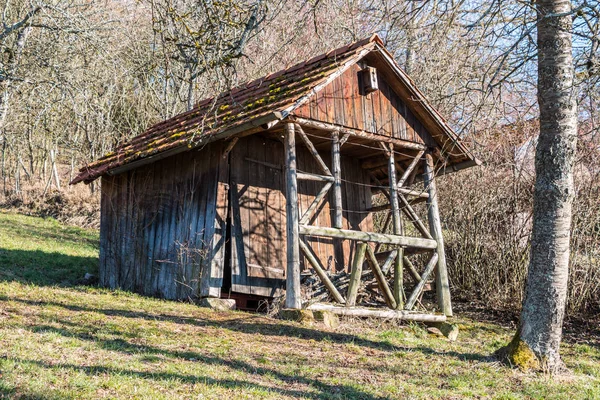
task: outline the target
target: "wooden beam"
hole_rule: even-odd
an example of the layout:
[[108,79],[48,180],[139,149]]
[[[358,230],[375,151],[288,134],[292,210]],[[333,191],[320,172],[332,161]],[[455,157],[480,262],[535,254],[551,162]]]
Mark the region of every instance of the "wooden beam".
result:
[[293,117],[293,121],[294,121],[302,126],[310,128],[342,133],[343,134],[348,134],[352,137],[356,137],[371,140],[375,142],[392,143],[399,148],[415,150],[425,150],[426,146],[422,144],[401,139],[371,133],[360,130],[329,123],[322,122],[300,117]]
[[354,306],[355,304],[362,273],[362,269],[365,257],[365,251],[369,248],[368,244],[363,242],[359,242],[356,247],[356,251],[354,256],[350,278],[349,283],[347,294],[346,305],[347,307]]
[[307,147],[309,151],[317,162],[320,167],[327,176],[332,176],[331,172],[312,143],[308,137],[302,129],[300,125],[295,124],[295,128]]
[[430,275],[433,271],[438,261],[438,254],[434,253],[427,265],[421,277],[421,279],[413,290],[406,304],[406,310],[411,310],[416,302],[424,287]]
[[385,234],[371,232],[357,231],[327,227],[319,227],[307,225],[300,225],[299,230],[301,235],[318,236],[345,239],[367,242],[379,243],[395,245],[410,248],[428,249],[432,250],[437,248],[437,242],[434,240],[414,237]]
[[299,221],[298,200],[297,181],[296,177],[297,171],[297,162],[295,140],[295,129],[292,123],[285,124],[285,150],[286,192],[286,211],[287,255],[286,280],[286,299],[285,304],[286,308],[295,309],[301,309],[301,304],[300,269],[299,248]]
[[300,220],[300,224],[303,225],[308,224],[314,215],[318,207],[323,199],[326,195],[333,184],[331,181],[326,183],[318,194],[305,212]]
[[332,164],[334,181],[333,194],[334,199],[333,200],[334,211],[333,228],[342,228],[343,220],[342,205],[341,182],[341,162],[340,149],[339,136],[338,132],[332,132]]
[[397,303],[392,292],[389,287],[386,279],[378,263],[374,253],[370,246],[367,246],[368,264],[369,264],[388,307],[392,309],[397,309]]
[[228,144],[224,151],[223,152],[222,158],[225,159],[226,159],[229,154],[240,139],[239,137],[234,137]]
[[411,221],[419,231],[424,237],[429,239],[433,239],[430,233],[420,219],[418,215],[406,199],[401,193],[398,197],[402,204],[402,211],[408,216]]
[[315,303],[308,306],[307,309],[315,311],[328,311],[338,315],[356,317],[370,317],[388,319],[396,319],[420,322],[445,322],[447,318],[445,315],[416,313],[406,311],[396,310],[387,310],[358,307],[341,307],[333,305],[320,303]]
[[323,182],[333,182],[334,178],[332,176],[328,176],[310,173],[304,172],[297,172],[297,179],[300,180],[320,181]]
[[299,244],[300,248],[322,282],[332,295],[335,300],[339,303],[346,303],[343,297],[336,288],[331,281],[317,259],[310,250],[309,246],[299,239]]
[[350,135],[351,134],[347,133],[341,138],[340,139],[340,147],[344,145],[350,136]]
[[386,276],[390,269],[393,262],[398,254],[398,250],[392,250],[388,255],[388,256],[381,268],[382,272]]
[[410,260],[407,256],[404,256],[403,259],[404,263],[408,268],[409,271],[411,275],[415,280],[416,283],[418,283],[422,280],[421,277],[416,269]]
[[438,204],[437,199],[437,191],[435,181],[433,160],[432,155],[428,152],[425,157],[425,161],[423,178],[425,187],[429,194],[429,198],[427,202],[429,229],[430,228],[431,235],[437,244],[437,253],[439,256],[437,264],[436,279],[436,288],[438,304],[441,311],[447,316],[453,316],[451,304],[449,282],[447,270],[443,236]]
[[412,172],[418,164],[418,163],[420,159],[423,155],[424,154],[424,150],[420,150],[416,156],[411,162],[399,180],[398,179],[397,185],[398,189],[402,188],[402,187]]

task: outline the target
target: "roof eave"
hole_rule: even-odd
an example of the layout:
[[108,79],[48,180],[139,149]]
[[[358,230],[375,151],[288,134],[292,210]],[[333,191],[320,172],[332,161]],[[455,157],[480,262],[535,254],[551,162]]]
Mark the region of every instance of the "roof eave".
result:
[[201,136],[199,141],[191,147],[183,145],[157,154],[139,159],[123,165],[108,169],[106,172],[97,175],[93,174],[86,176],[85,173],[80,174],[69,183],[73,185],[83,181],[85,184],[89,184],[98,178],[105,175],[112,176],[126,172],[168,157],[188,151],[218,140],[225,139],[231,136],[245,132],[254,133],[253,131],[257,129],[268,129],[272,127],[284,118],[284,114],[278,111],[274,111],[266,115],[251,120],[239,125],[224,130],[211,135]]

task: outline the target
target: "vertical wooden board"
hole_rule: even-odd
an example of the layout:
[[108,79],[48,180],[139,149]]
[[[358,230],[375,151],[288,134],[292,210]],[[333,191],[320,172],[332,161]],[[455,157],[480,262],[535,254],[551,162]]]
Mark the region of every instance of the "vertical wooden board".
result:
[[399,138],[404,138],[403,133],[403,118],[400,113],[399,108],[399,102],[400,102],[399,98],[392,88],[388,84],[388,89],[390,96],[391,107],[393,132],[393,136]]
[[158,214],[155,221],[155,228],[154,247],[151,266],[152,270],[151,295],[156,296],[160,296],[159,285],[162,269],[163,261],[166,257],[165,252],[166,235],[165,231],[168,229],[169,207],[171,195],[171,191],[169,187],[172,181],[168,176],[173,165],[172,158],[168,158],[163,160],[159,161],[158,167],[158,172],[155,176],[159,189],[157,193],[158,210]]
[[342,92],[341,92],[344,115],[342,125],[344,125],[352,127],[356,127],[356,117],[354,109],[353,89],[355,77],[356,76],[352,73],[354,69],[350,68],[341,76],[342,82]]
[[[267,246],[268,261],[267,266],[274,269],[279,269],[284,273],[286,264],[285,255],[285,244],[282,240],[282,235],[283,225],[282,215],[285,215],[285,210],[282,210],[282,198],[283,179],[281,171],[274,169],[270,169],[266,171],[265,183],[266,187],[266,205],[267,213],[266,220],[266,232],[269,239]],[[265,151],[265,161],[271,164],[278,165],[282,163],[281,156],[283,152],[282,146],[278,146],[278,142],[267,140]]]
[[165,182],[164,187],[166,196],[164,218],[162,224],[162,232],[160,258],[158,261],[159,267],[157,278],[157,283],[156,292],[159,297],[168,298],[168,290],[169,280],[171,276],[170,271],[172,267],[172,263],[177,262],[174,258],[175,248],[172,244],[173,242],[171,234],[174,232],[175,221],[177,212],[177,182],[178,178],[177,159],[178,158],[174,157],[169,160],[168,174],[165,174]]
[[222,157],[224,147],[222,144],[218,152],[220,157],[219,166],[219,173],[217,187],[217,214],[216,223],[218,220],[218,230],[216,224],[212,249],[214,256],[213,266],[211,270],[211,288],[219,288],[218,292],[220,293],[220,289],[223,284],[225,256],[228,238],[227,235],[227,221],[228,199],[229,175],[229,160]]
[[414,130],[415,118],[411,111],[408,108],[405,103],[406,117],[407,139],[412,141],[416,141],[418,136],[419,135],[416,135]]
[[[327,122],[332,123],[336,123],[335,114],[335,110],[334,95],[333,86],[330,82],[330,84],[325,86],[322,91],[324,99],[323,105],[324,109],[324,114],[325,115],[321,114],[321,120],[325,120]],[[319,112],[321,113],[321,109]]]
[[238,141],[231,154],[230,195],[231,229],[231,259],[230,259],[232,275],[232,291],[237,292],[243,292],[248,286],[248,282],[244,244],[242,217],[243,211],[240,205],[240,198],[243,194],[245,187],[243,181],[246,164],[244,160],[247,154],[248,141],[245,138]]
[[[279,222],[276,229],[279,239],[279,246],[277,247],[278,261],[277,265],[282,269],[285,277],[287,261],[287,254],[286,250],[287,234],[285,226],[286,222],[286,209],[285,186],[284,170],[277,171],[276,188],[273,192],[276,194],[275,203],[278,207],[279,211],[279,218],[274,219]],[[279,142],[273,142],[272,163],[279,165],[283,165],[285,161],[284,158],[284,146]]]
[[143,283],[144,267],[142,258],[144,230],[143,222],[145,211],[144,202],[144,198],[147,194],[145,187],[147,176],[147,166],[139,167],[137,175],[133,177],[133,190],[132,225],[132,233],[133,237],[131,253],[131,259],[133,270],[133,277],[131,290],[140,294],[143,288]]
[[317,120],[319,120],[320,115],[319,114],[319,103],[318,98],[319,100],[319,94],[317,93],[317,94],[312,96],[308,102],[309,106],[308,105],[310,112],[310,118]]
[[181,245],[180,267],[179,280],[180,284],[176,285],[176,291],[175,298],[180,299],[185,299],[192,295],[194,283],[190,272],[194,249],[191,242],[194,209],[196,192],[194,190],[197,178],[195,166],[192,152],[186,152],[184,157],[182,157],[183,168],[182,173],[183,180],[181,184],[182,190],[182,205],[180,208],[180,219],[177,231],[177,240]]
[[129,198],[129,192],[130,172],[126,172],[121,175],[120,199],[119,200],[120,205],[118,210],[119,212],[119,229],[120,249],[118,255],[118,274],[116,277],[116,288],[126,289],[125,282],[128,276],[128,263],[127,263],[129,252],[130,232],[128,231],[129,221],[129,216],[128,216],[130,207]]
[[364,117],[364,129],[369,132],[377,133],[376,129],[376,125],[374,120],[373,99],[373,93],[362,96],[363,101]]
[[113,235],[111,231],[112,211],[111,205],[113,188],[112,182],[113,178],[104,175],[101,179],[101,197],[100,232],[99,266],[99,282],[101,286],[108,286],[108,279],[110,272],[112,263],[110,254],[111,248],[110,240],[112,239]]
[[175,161],[174,177],[175,182],[173,191],[174,197],[173,211],[171,216],[169,232],[169,242],[168,253],[170,262],[166,264],[164,279],[163,291],[166,299],[176,299],[177,287],[181,281],[181,268],[182,264],[181,249],[181,244],[179,241],[178,232],[179,224],[181,223],[183,207],[184,191],[183,185],[184,179],[183,172],[184,170],[183,165],[184,163],[182,157],[176,156]]
[[[248,272],[248,276],[254,278],[264,278],[264,269],[268,255],[268,248],[264,230],[264,223],[266,219],[266,211],[264,205],[264,201],[262,197],[264,188],[260,187],[265,175],[263,164],[255,163],[248,163],[248,186],[243,207],[247,209],[248,214],[247,227],[247,236],[246,255]],[[263,141],[260,137],[254,136],[250,139],[249,149],[249,153],[259,160],[264,162],[265,156]],[[254,289],[251,293],[255,294]]]
[[146,239],[147,245],[145,257],[145,266],[146,270],[145,274],[143,292],[147,295],[152,295],[152,284],[154,280],[155,270],[154,255],[156,239],[156,235],[158,224],[158,220],[160,216],[160,171],[162,167],[162,162],[159,161],[152,164],[151,165],[153,171],[152,176],[152,183],[150,193],[148,197],[149,205],[147,225],[148,235],[147,233]]
[[295,115],[300,117],[311,118],[311,111],[312,101],[308,101],[299,107],[294,110],[294,115]]
[[325,94],[325,90],[321,90],[316,94],[314,95],[315,99],[315,113],[314,111],[315,117],[312,117],[321,121],[328,121],[327,116],[327,99]]
[[205,179],[203,186],[207,192],[206,201],[205,232],[205,250],[206,257],[203,269],[207,276],[210,287],[214,287],[213,290],[208,289],[209,295],[215,295],[220,292],[222,274],[222,269],[218,271],[219,262],[214,259],[217,255],[218,246],[222,246],[220,230],[221,224],[226,230],[225,221],[219,221],[218,207],[219,197],[219,171],[222,161],[222,143],[212,143],[207,149],[208,153],[206,157],[209,161],[209,166],[207,169],[207,179]]
[[381,128],[386,136],[394,136],[395,134],[393,130],[392,119],[392,114],[389,90],[389,88],[386,82],[383,78],[381,74],[378,73],[378,77],[380,88],[380,112]]
[[352,78],[349,80],[352,84],[352,96],[353,102],[354,120],[353,118],[354,123],[353,127],[360,129],[365,129],[364,103],[363,105],[364,99],[360,92],[359,70],[358,66],[354,65],[350,70],[352,73]]
[[381,90],[377,90],[368,95],[371,97],[373,113],[374,132],[381,135],[387,135],[383,128],[383,121],[381,109],[381,99],[380,99],[382,95]]
[[191,226],[191,215],[194,193],[194,189],[195,171],[192,156],[192,152],[186,152],[180,155],[182,167],[180,173],[181,179],[179,184],[180,198],[180,204],[178,208],[178,215],[175,235],[175,239],[178,249],[176,278],[176,282],[174,296],[175,299],[183,299],[190,296],[193,288],[192,278],[189,271],[190,261],[194,250],[191,246],[190,240]]
[[196,188],[198,192],[194,206],[196,210],[196,215],[195,226],[193,232],[193,238],[194,248],[198,253],[198,258],[195,262],[194,271],[194,276],[202,279],[200,292],[200,296],[210,296],[210,277],[212,273],[211,259],[213,242],[211,242],[211,237],[208,232],[212,222],[208,217],[210,206],[210,185],[206,183],[210,182],[210,173],[212,144],[195,153],[194,159],[199,172],[199,177]]
[[332,98],[334,118],[334,122],[339,125],[347,125],[346,120],[347,122],[344,100],[344,79],[345,77],[343,73],[342,75],[335,79],[329,84],[332,88]]

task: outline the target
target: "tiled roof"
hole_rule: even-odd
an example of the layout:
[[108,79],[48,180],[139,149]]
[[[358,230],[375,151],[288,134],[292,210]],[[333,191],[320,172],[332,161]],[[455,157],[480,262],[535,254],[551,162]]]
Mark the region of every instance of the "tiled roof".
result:
[[344,66],[357,61],[377,45],[382,43],[378,36],[374,35],[370,38],[325,53],[281,71],[260,78],[221,94],[217,97],[206,99],[200,102],[191,110],[159,123],[115,149],[115,151],[83,167],[71,183],[90,182],[114,169],[133,162],[182,147],[194,147],[198,135],[216,135],[278,112],[285,114],[315,90],[328,82]]

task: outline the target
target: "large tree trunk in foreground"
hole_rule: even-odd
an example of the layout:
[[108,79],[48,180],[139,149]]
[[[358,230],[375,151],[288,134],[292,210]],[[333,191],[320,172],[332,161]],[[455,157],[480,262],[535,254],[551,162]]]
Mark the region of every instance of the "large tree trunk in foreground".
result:
[[571,216],[572,201],[574,196],[573,177],[573,166],[575,158],[577,131],[576,105],[573,84],[573,68],[571,34],[571,3],[565,0],[539,0],[536,5],[538,12],[538,99],[540,111],[540,132],[535,161],[536,177],[534,196],[534,221],[531,242],[531,255],[524,303],[519,328],[512,342],[504,349],[504,353],[511,362],[524,369],[539,369],[553,373],[563,368],[559,352],[567,289]]

